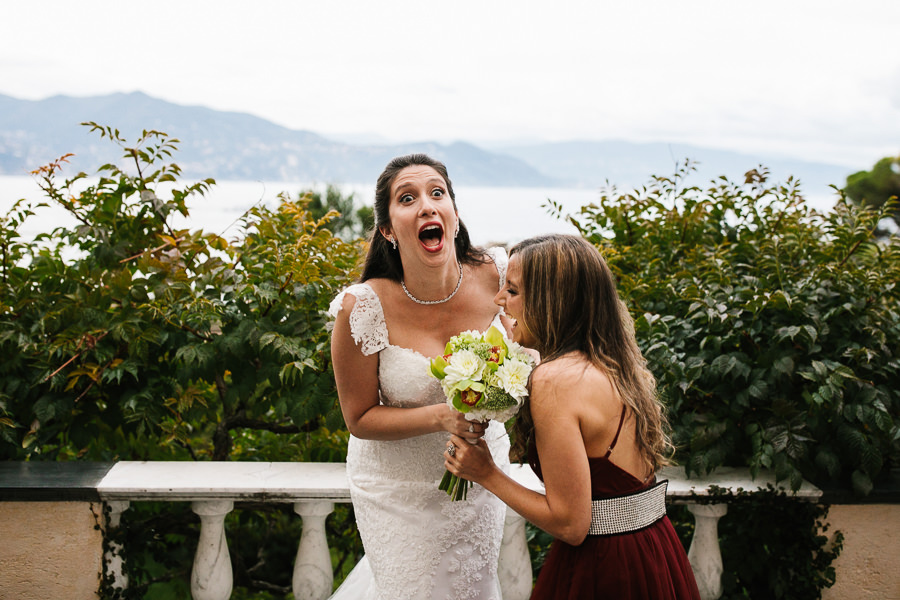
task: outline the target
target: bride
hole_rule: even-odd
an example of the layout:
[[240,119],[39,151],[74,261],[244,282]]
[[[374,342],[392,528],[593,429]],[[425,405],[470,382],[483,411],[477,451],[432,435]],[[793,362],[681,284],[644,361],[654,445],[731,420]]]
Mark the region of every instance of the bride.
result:
[[341,410],[351,435],[346,468],[357,522],[366,556],[332,598],[399,600],[501,600],[497,566],[506,508],[495,496],[478,485],[469,490],[467,500],[454,502],[437,485],[444,471],[443,452],[452,433],[472,442],[484,437],[497,464],[508,471],[509,441],[502,423],[472,423],[446,405],[439,382],[429,374],[429,359],[442,354],[449,338],[465,330],[485,331],[492,323],[503,329],[500,312],[492,300],[504,283],[507,258],[502,248],[487,251],[471,246],[467,230],[458,217],[453,189],[444,164],[420,153],[392,159],[377,181],[375,201],[376,230],[372,234],[360,281],[341,292],[330,305],[335,322],[332,334],[332,357]]

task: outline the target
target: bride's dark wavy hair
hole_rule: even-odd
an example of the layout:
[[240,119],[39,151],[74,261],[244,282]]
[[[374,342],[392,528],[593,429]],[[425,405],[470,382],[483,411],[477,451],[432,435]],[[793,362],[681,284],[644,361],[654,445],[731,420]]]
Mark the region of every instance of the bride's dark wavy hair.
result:
[[[403,276],[402,266],[399,253],[380,233],[379,228],[391,225],[389,212],[391,188],[397,176],[403,169],[413,166],[427,166],[433,168],[445,181],[455,212],[457,209],[455,194],[446,166],[441,162],[421,153],[414,153],[392,159],[378,178],[376,185],[374,205],[375,224],[368,236],[368,251],[364,260],[360,283],[375,278],[385,278],[400,282]],[[467,228],[460,218],[459,232],[455,239],[456,255],[460,263],[479,264],[488,260],[483,249],[472,245]]]
[[[578,352],[607,374],[623,402],[635,416],[637,445],[643,459],[655,471],[668,463],[673,449],[667,433],[668,422],[656,392],[656,383],[636,342],[633,321],[627,308],[618,295],[613,275],[597,249],[581,237],[555,234],[526,239],[510,249],[510,257],[518,256],[521,269],[520,293],[523,297],[523,313],[518,317],[533,336],[543,364],[572,352]],[[535,430],[527,400],[513,427],[513,457],[519,460],[526,456]]]

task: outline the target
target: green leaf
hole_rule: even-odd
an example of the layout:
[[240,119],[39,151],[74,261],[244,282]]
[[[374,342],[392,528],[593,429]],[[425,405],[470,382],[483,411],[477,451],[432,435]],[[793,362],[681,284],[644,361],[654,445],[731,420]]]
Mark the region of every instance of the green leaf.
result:
[[794,359],[790,356],[783,356],[774,361],[772,366],[775,371],[783,375],[790,376],[794,371]]
[[768,386],[765,381],[761,380],[756,380],[758,381],[751,382],[748,387],[748,392],[751,397],[759,399],[764,399],[768,397]]

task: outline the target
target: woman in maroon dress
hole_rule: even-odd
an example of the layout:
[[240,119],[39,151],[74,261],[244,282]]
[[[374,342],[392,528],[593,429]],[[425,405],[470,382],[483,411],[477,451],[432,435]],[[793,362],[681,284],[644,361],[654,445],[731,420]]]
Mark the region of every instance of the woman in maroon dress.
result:
[[473,445],[454,435],[445,453],[446,467],[455,474],[483,485],[526,519],[556,537],[534,588],[532,599],[700,599],[688,559],[665,512],[665,481],[655,482],[656,469],[666,464],[672,447],[665,433],[666,420],[655,392],[655,382],[636,343],[631,317],[616,293],[614,278],[596,248],[577,236],[549,235],[526,240],[512,248],[506,285],[494,300],[516,321],[512,331],[514,341],[541,352],[542,362],[532,373],[529,399],[516,421],[513,453],[527,457],[545,485],[545,495],[520,486],[495,465],[484,442]]

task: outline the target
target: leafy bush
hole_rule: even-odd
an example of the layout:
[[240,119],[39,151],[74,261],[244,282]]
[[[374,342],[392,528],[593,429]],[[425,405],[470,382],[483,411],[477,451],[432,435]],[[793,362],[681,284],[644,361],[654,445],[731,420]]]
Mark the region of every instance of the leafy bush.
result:
[[900,287],[900,238],[877,239],[872,235],[886,211],[856,206],[840,196],[833,210],[823,215],[806,206],[796,181],[772,186],[763,168],[748,172],[742,185],[720,178],[706,190],[684,184],[691,167],[686,163],[672,178],[654,177],[646,187],[622,194],[613,187],[602,192],[599,204],[586,206],[567,218],[602,251],[617,277],[620,292],[634,313],[638,338],[669,409],[680,459],[690,473],[704,473],[720,465],[772,468],[779,481],[787,480],[795,490],[804,477],[817,483],[847,485],[863,496],[900,456]]
[[[172,229],[173,215],[189,215],[186,201],[191,194],[206,192],[214,183],[211,179],[183,188],[175,187],[178,166],[165,162],[178,142],[157,131],[145,131],[134,147],[127,147],[117,131],[91,124],[91,129],[122,146],[137,173],[133,175],[114,165],[101,166],[99,180],[88,184],[84,172],[59,184],[57,178],[66,157],[35,172],[47,197],[70,213],[78,224],[40,235],[34,244],[24,242],[17,231],[40,207],[20,201],[0,223],[0,457],[9,459],[82,457],[96,460],[186,458],[265,460],[267,448],[242,444],[243,454],[233,456],[234,436],[245,430],[285,433],[332,431],[342,427],[331,368],[325,314],[328,302],[353,274],[360,247],[338,239],[326,228],[334,211],[315,220],[307,209],[311,197],[283,198],[278,208],[254,207],[243,218],[244,238],[233,241],[199,231]],[[172,188],[166,201],[156,194],[166,187]]]

